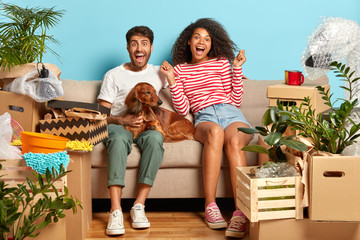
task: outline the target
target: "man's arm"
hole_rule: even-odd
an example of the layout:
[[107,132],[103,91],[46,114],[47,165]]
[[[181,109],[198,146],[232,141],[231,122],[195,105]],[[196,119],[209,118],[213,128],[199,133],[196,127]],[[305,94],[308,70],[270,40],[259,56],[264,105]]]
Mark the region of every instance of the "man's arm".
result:
[[[143,120],[142,116],[127,115],[123,116],[115,116],[111,115],[107,117],[107,123],[109,124],[113,124],[127,126],[127,125],[135,127],[139,127]],[[112,104],[104,100],[99,99],[99,104],[105,107],[110,108],[111,108]]]

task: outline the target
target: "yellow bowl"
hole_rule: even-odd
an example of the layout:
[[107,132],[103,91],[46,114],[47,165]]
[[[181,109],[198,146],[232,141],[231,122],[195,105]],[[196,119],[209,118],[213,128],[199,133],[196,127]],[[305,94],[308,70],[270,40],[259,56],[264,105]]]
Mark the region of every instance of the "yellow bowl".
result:
[[21,132],[22,152],[22,154],[30,152],[35,153],[52,153],[62,151],[66,148],[66,144],[68,140],[67,138],[63,137],[46,134],[41,133],[29,132]]

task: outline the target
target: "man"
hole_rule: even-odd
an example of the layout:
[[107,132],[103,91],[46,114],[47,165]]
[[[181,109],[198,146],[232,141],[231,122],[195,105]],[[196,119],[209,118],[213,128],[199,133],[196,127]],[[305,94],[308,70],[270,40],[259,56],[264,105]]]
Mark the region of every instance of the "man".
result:
[[123,64],[115,68],[110,70],[105,74],[98,99],[100,104],[111,109],[111,115],[107,118],[109,137],[105,142],[108,156],[108,184],[110,193],[111,205],[109,220],[106,230],[106,234],[111,235],[120,235],[125,233],[121,203],[121,195],[122,189],[125,185],[124,180],[126,168],[127,155],[131,152],[133,142],[137,144],[141,150],[142,154],[140,164],[138,184],[138,194],[130,213],[132,221],[132,228],[149,228],[150,224],[145,214],[145,201],[152,186],[161,163],[163,159],[164,150],[163,145],[163,137],[159,132],[152,130],[148,130],[142,133],[134,140],[132,134],[123,127],[127,125],[138,126],[143,122],[142,116],[128,115],[123,114],[125,107],[124,102],[127,95],[134,86],[140,82],[147,82],[154,86],[158,94],[161,88],[168,86],[164,75],[160,74],[159,67],[147,64],[153,49],[153,34],[152,30],[145,26],[135,26],[126,33],[127,49],[131,62]]

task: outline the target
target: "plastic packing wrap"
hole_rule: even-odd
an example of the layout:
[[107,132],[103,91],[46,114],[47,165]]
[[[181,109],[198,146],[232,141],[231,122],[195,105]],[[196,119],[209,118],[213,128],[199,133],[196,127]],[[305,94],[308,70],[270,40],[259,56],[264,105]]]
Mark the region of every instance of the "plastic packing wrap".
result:
[[284,162],[276,163],[272,162],[268,162],[266,163],[256,170],[255,177],[258,178],[269,178],[282,177],[286,177],[297,176],[298,174],[294,166],[293,166],[288,163]]
[[61,82],[53,72],[49,70],[49,76],[44,78],[38,77],[39,73],[37,67],[24,75],[16,79],[7,85],[5,86],[4,90],[20,94],[27,95],[31,97],[38,102],[44,102],[49,101],[62,96],[64,94]]
[[314,32],[308,37],[308,44],[302,56],[301,62],[308,79],[314,80],[326,74],[329,70],[328,65],[334,61],[343,62],[346,58],[346,64],[353,70],[359,69],[360,47],[360,28],[356,21],[335,17],[330,17],[328,18],[323,18],[322,22]]
[[11,118],[10,113],[6,112],[2,115],[0,115],[0,159],[20,159],[21,157],[21,151],[15,146],[11,146],[10,144],[12,136]]
[[[308,39],[308,44],[302,56],[302,65],[306,74],[309,79],[314,80],[326,74],[329,70],[329,64],[334,61],[341,62],[345,62],[347,67],[350,67],[350,72],[355,71],[352,77],[352,79],[360,77],[360,27],[356,21],[335,17],[331,17],[327,18],[323,18],[321,23]],[[344,149],[343,155],[360,155],[360,140]],[[357,81],[353,89],[353,100],[360,97],[360,81]],[[360,112],[358,108],[351,115],[350,117],[357,125],[360,121]],[[345,99],[350,99],[349,91],[345,91]],[[348,131],[351,127],[351,122],[347,127]],[[347,81],[344,86],[349,87]],[[357,107],[359,107],[360,103],[358,102]]]

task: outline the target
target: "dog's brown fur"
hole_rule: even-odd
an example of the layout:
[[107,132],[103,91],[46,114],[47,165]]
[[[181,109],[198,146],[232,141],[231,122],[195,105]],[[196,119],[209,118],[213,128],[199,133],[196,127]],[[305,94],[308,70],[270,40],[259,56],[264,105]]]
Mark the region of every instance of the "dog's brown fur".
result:
[[175,112],[159,107],[162,103],[153,86],[147,83],[138,83],[128,94],[125,100],[125,104],[127,108],[126,114],[140,115],[141,114],[143,118],[143,122],[140,127],[125,126],[126,129],[133,133],[134,139],[142,132],[149,129],[159,131],[164,137],[164,142],[174,142],[189,139],[193,139],[194,129],[194,124],[186,118]]

